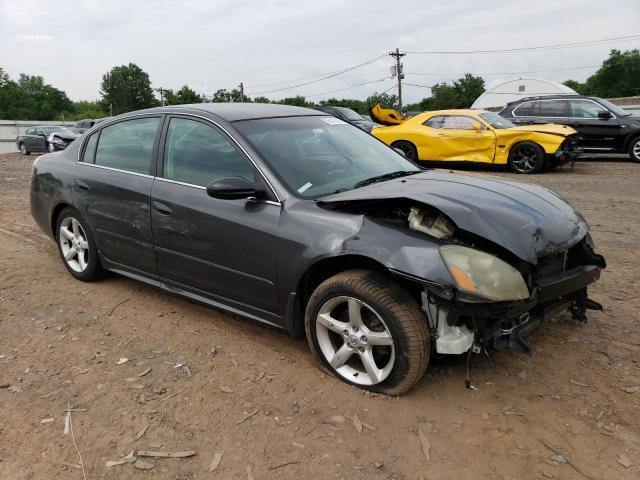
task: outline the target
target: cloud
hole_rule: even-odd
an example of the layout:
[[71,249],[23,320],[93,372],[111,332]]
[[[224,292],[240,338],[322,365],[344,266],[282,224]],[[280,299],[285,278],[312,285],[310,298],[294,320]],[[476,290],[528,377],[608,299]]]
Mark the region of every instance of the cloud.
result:
[[[532,2],[475,1],[431,2],[424,0],[324,0],[320,2],[285,0],[194,0],[187,2],[159,1],[59,1],[0,0],[0,65],[13,76],[23,73],[43,75],[46,81],[66,91],[72,99],[97,99],[102,75],[114,66],[134,62],[148,72],[155,87],[176,89],[185,84],[208,95],[220,88],[233,88],[243,81],[249,94],[260,91],[257,85],[335,72],[399,48],[407,51],[511,48],[588,40],[635,33],[640,15],[640,4],[634,0],[620,0],[613,8],[603,9],[600,0],[539,0]],[[424,85],[456,79],[458,74],[549,70],[600,64],[611,48],[638,48],[640,41],[573,49],[513,54],[464,56],[442,55],[408,55],[403,59],[405,72],[430,74],[407,76],[407,82]],[[298,94],[312,95],[389,76],[390,58],[384,57],[367,66],[327,80],[291,90],[269,94],[272,99]],[[389,79],[312,99],[319,100],[333,95],[364,98],[373,92],[393,88],[394,81]],[[554,80],[585,79],[595,68],[534,74]],[[417,101],[430,93],[427,88],[408,86],[403,91],[406,102]],[[34,55],[32,50],[35,43],[54,55]],[[495,75],[485,77],[488,82],[498,79]]]

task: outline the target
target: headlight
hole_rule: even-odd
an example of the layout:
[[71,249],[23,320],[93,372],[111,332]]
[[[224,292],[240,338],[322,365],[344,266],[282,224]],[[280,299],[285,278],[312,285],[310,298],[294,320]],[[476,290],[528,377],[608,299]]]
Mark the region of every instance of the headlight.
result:
[[440,246],[439,252],[459,290],[463,291],[478,297],[495,301],[523,300],[529,297],[529,292],[522,276],[514,267],[494,256],[481,251],[466,247],[453,245]]

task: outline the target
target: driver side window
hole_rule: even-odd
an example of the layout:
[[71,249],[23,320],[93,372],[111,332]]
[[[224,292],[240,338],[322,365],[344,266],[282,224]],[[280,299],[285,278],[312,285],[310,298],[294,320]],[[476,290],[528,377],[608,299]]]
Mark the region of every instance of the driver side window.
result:
[[254,169],[247,160],[230,142],[225,136],[216,129],[202,122],[183,118],[171,118],[166,136],[163,165],[163,178],[199,186],[205,186],[214,180],[225,177],[238,176],[254,182]]

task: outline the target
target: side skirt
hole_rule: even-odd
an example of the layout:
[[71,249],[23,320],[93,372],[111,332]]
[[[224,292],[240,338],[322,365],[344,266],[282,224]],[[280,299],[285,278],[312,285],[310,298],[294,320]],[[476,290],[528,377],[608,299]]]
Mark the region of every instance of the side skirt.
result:
[[288,331],[283,325],[285,320],[279,316],[266,311],[260,310],[245,304],[221,297],[214,298],[208,293],[153,275],[141,271],[135,270],[107,259],[100,253],[100,259],[104,268],[112,272],[158,288],[165,291],[188,299],[204,305],[255,322],[281,330]]

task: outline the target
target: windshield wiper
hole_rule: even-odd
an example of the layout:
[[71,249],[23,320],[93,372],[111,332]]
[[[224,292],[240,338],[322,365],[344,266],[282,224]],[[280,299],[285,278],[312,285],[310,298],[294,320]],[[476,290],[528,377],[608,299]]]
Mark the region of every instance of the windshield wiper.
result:
[[371,184],[385,181],[406,176],[422,172],[419,170],[415,171],[411,171],[399,170],[400,171],[395,171],[376,176],[360,181],[355,184],[353,188],[358,188],[366,186]]

